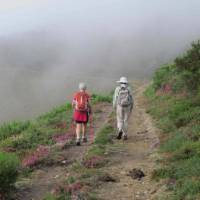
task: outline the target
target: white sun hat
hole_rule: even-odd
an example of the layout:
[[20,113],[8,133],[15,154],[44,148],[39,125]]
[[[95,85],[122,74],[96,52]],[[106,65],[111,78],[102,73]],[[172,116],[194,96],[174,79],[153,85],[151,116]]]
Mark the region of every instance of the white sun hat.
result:
[[119,81],[116,82],[121,83],[126,83],[127,85],[128,81],[126,77],[121,77]]
[[82,82],[80,83],[79,84],[79,89],[82,90],[86,90],[87,88],[86,84]]

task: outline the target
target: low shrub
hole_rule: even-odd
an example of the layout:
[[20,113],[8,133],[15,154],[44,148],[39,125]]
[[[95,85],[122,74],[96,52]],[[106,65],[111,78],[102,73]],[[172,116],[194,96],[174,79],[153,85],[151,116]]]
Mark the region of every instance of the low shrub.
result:
[[165,66],[161,66],[159,69],[158,68],[155,72],[153,79],[153,86],[156,90],[160,88],[162,88],[162,86],[163,86],[167,83],[168,83],[170,79],[172,74],[173,74],[175,70],[175,66],[173,65],[163,65]]
[[184,80],[186,84],[189,91],[195,91],[198,89],[200,82],[200,72],[199,68],[200,60],[200,40],[197,41],[192,43],[192,47],[182,56],[177,57],[175,60],[176,67],[179,72],[182,73],[183,80]]
[[9,191],[9,190],[11,187],[15,182],[17,178],[18,174],[19,161],[17,157],[13,154],[8,153],[4,153],[0,152],[0,193],[1,191],[4,192]]

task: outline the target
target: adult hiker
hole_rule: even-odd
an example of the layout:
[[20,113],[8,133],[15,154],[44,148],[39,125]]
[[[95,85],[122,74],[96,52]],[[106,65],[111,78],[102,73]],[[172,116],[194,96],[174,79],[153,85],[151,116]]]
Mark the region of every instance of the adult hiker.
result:
[[75,121],[76,125],[76,144],[78,147],[81,143],[81,132],[82,134],[82,142],[87,142],[86,130],[88,121],[89,119],[89,114],[91,113],[90,98],[89,94],[86,91],[87,87],[85,83],[80,83],[79,86],[79,91],[75,93],[72,103],[72,107],[74,108],[73,119]]
[[114,109],[116,109],[117,120],[117,124],[118,132],[117,139],[121,139],[123,135],[123,140],[127,140],[128,118],[129,119],[131,113],[133,108],[133,98],[131,89],[128,83],[128,81],[126,77],[121,77],[119,81],[117,81],[119,84],[120,85],[116,87],[113,98],[113,105]]

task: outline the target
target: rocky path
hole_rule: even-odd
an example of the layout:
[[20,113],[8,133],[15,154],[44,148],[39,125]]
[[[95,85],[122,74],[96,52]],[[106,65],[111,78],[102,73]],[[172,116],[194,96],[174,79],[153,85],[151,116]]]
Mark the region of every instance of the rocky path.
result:
[[[118,180],[114,183],[112,182],[104,184],[101,188],[96,191],[100,199],[109,200],[113,199],[118,200],[155,200],[155,197],[158,187],[155,182],[151,181],[151,174],[156,165],[154,156],[156,155],[156,150],[159,145],[159,140],[158,136],[159,132],[155,127],[150,116],[146,113],[145,108],[145,98],[143,94],[148,84],[143,84],[139,84],[134,87],[136,91],[134,95],[135,103],[134,112],[133,112],[129,122],[130,126],[129,125],[128,141],[117,141],[115,142],[122,146],[122,151],[110,158],[112,163],[110,166],[103,170],[107,171],[114,177]],[[145,176],[141,179],[139,178],[143,176],[142,171]]]
[[[89,142],[86,144],[82,145],[78,147],[74,145],[71,145],[59,151],[52,152],[52,158],[56,153],[57,157],[54,158],[52,165],[48,164],[50,166],[42,166],[38,169],[33,172],[30,178],[25,179],[18,182],[19,188],[18,194],[17,196],[17,200],[42,200],[45,195],[49,192],[51,192],[54,187],[66,179],[67,175],[68,167],[78,160],[79,161],[81,160],[87,150],[91,145]],[[97,133],[99,129],[103,126],[112,111],[112,106],[107,103],[102,103],[95,106],[94,107],[95,118],[93,123],[94,125],[94,133]],[[63,159],[60,160],[60,157],[63,157]]]

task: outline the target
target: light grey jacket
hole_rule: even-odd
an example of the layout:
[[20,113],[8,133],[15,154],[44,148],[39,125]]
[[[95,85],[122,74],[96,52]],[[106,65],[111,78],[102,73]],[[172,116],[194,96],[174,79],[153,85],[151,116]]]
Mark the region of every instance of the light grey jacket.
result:
[[[121,88],[120,86],[117,86],[114,93],[113,98],[113,108],[116,108],[117,107],[118,97],[119,92]],[[133,107],[133,102],[134,104],[132,94],[132,90],[130,86],[128,86],[128,90],[130,91],[131,97],[131,111]]]

